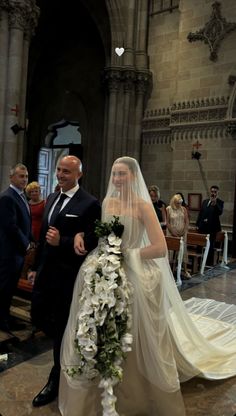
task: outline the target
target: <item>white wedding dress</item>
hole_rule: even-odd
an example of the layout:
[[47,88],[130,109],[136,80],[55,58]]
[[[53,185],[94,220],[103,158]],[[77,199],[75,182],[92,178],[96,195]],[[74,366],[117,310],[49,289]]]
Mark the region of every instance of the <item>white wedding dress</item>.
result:
[[[123,380],[115,387],[114,392],[117,398],[116,408],[120,416],[185,416],[185,411],[179,383],[196,376],[212,379],[221,379],[236,376],[236,307],[206,299],[190,299],[185,305],[180,296],[169,265],[164,238],[137,161],[129,157],[123,157],[116,160],[113,165],[106,197],[103,203],[102,221],[110,221],[113,215],[118,216],[124,227],[122,238],[123,265],[127,276],[133,287],[132,320],[132,331],[134,339],[131,352],[129,352],[123,366]],[[102,390],[98,388],[98,380],[90,382],[70,377],[66,371],[79,363],[78,355],[74,347],[77,314],[80,307],[79,298],[89,264],[97,254],[97,247],[85,260],[81,267],[76,280],[69,318],[62,343],[61,356],[61,375],[59,397],[59,408],[63,416],[102,416],[101,397]],[[142,249],[142,260],[140,255]]]
[[[124,364],[124,370],[123,381],[114,389],[117,397],[117,410],[119,415],[130,416],[184,416],[185,412],[183,403],[179,388],[179,380],[184,381],[196,375],[212,379],[220,379],[236,375],[236,332],[235,321],[232,317],[232,311],[235,319],[236,307],[224,305],[214,301],[193,299],[187,302],[188,314],[185,308],[173,281],[168,281],[172,276],[169,271],[166,259],[140,261],[139,249],[144,230],[138,219],[126,217],[119,220],[126,225],[122,238],[125,255],[124,266],[128,277],[132,283],[134,289],[133,304],[133,332],[134,338],[133,347]],[[98,382],[74,381],[62,370],[61,377],[59,400],[59,408],[63,416],[101,416],[101,390],[97,386]],[[75,286],[70,316],[63,341],[62,356],[62,366],[64,370],[70,365],[76,364],[76,354],[73,347],[73,339],[76,326],[76,316],[79,306],[78,300],[87,264],[96,253],[96,248],[84,262],[80,270]],[[132,229],[132,240],[129,230]]]

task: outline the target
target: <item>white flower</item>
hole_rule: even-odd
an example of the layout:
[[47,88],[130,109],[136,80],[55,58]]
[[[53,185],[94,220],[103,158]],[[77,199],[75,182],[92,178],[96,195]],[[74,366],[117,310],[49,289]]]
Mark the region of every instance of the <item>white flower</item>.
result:
[[[77,324],[75,332],[75,347],[78,354],[78,366],[69,368],[67,371],[69,375],[76,378],[81,377],[85,379],[90,380],[100,376],[99,387],[103,389],[101,403],[103,407],[103,416],[119,416],[115,409],[116,397],[113,391],[113,387],[122,379],[123,371],[121,366],[126,352],[130,351],[133,338],[129,331],[131,327],[131,314],[130,310],[131,298],[133,292],[131,284],[127,280],[125,272],[121,264],[122,259],[121,250],[121,238],[116,236],[114,232],[99,239],[99,244],[97,252],[90,256],[85,260],[83,268],[84,276],[83,288],[79,300],[79,309],[77,317]],[[114,348],[120,358],[104,360],[104,354],[110,357],[114,357]],[[119,343],[117,347],[117,339]]]

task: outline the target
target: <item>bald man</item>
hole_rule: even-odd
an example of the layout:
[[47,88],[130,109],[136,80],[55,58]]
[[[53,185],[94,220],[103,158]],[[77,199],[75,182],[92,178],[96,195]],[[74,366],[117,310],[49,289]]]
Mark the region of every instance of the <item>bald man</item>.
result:
[[[33,324],[42,330],[53,338],[53,344],[54,364],[47,383],[37,396],[33,400],[33,407],[44,406],[54,400],[58,394],[60,367],[60,350],[62,338],[68,319],[74,284],[78,271],[87,253],[97,246],[97,241],[94,232],[96,218],[100,220],[101,210],[98,200],[80,187],[78,182],[82,175],[82,164],[78,158],[70,155],[62,158],[57,165],[56,174],[60,190],[49,195],[45,208],[39,246],[36,257],[35,272],[31,272],[31,278],[35,278],[32,300],[32,308],[31,312]],[[74,236],[81,232],[84,237],[84,248],[79,255],[74,252]]]

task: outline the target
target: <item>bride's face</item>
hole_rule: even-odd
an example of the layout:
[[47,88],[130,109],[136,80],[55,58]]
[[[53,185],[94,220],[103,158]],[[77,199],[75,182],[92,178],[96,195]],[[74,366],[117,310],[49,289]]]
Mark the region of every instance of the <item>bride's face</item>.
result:
[[127,186],[133,178],[133,175],[129,168],[126,164],[122,163],[117,163],[113,166],[112,171],[112,182],[117,189],[123,189],[127,187]]

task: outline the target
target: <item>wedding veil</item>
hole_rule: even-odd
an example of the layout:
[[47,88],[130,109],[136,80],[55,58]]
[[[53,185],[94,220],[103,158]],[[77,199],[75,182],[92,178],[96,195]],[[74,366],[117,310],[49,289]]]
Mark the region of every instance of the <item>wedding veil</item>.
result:
[[[199,313],[189,314],[181,298],[169,265],[167,248],[163,234],[138,163],[135,159],[128,157],[121,157],[114,162],[111,173],[106,196],[103,202],[102,211],[102,221],[110,221],[114,216],[118,216],[124,227],[122,238],[122,246],[124,257],[124,267],[128,278],[132,283],[134,290],[132,308],[134,342],[132,348],[136,355],[136,359],[139,370],[153,385],[166,392],[175,392],[179,390],[179,380],[184,381],[194,376],[199,375],[209,378],[224,378],[236,374],[236,335],[222,337],[222,331],[219,343],[207,340],[208,328],[203,335],[201,329],[206,325],[205,316],[198,326],[192,319],[205,314]],[[65,333],[61,357],[62,368],[75,365],[78,361],[78,355],[75,351],[74,344],[74,336],[76,324],[76,318],[79,306],[79,296],[86,271],[86,259],[81,267],[75,286],[69,319]],[[140,249],[151,246],[151,242],[139,212],[143,206],[147,206],[150,213],[151,228],[159,237],[158,258],[141,260]],[[67,381],[72,387],[76,387],[78,380],[67,377]],[[214,319],[206,323],[213,328]],[[87,258],[94,255],[93,251]]]
[[[139,220],[139,204],[148,204],[155,213],[151,199],[138,163],[135,159],[128,157],[121,157],[114,162],[106,196],[103,203],[102,215],[104,222],[112,213],[119,216],[124,225],[124,250],[127,273],[133,284],[134,289],[133,312],[134,349],[136,353],[139,370],[151,383],[168,392],[175,391],[179,388],[178,374],[181,381],[185,381],[192,377],[197,375],[212,379],[216,379],[230,377],[236,373],[236,344],[235,327],[225,322],[218,327],[218,321],[212,317],[222,316],[222,310],[218,310],[218,305],[207,308],[205,303],[192,314],[188,313],[179,293],[169,264],[167,247],[161,236],[162,231],[156,214],[152,216],[152,227],[160,237],[159,258],[141,260],[139,253],[141,248],[149,246],[150,242],[148,234]],[[125,164],[131,172],[131,179],[121,188],[114,185],[114,169],[121,164]],[[119,176],[119,168],[115,171]],[[210,332],[209,327],[214,328]]]

